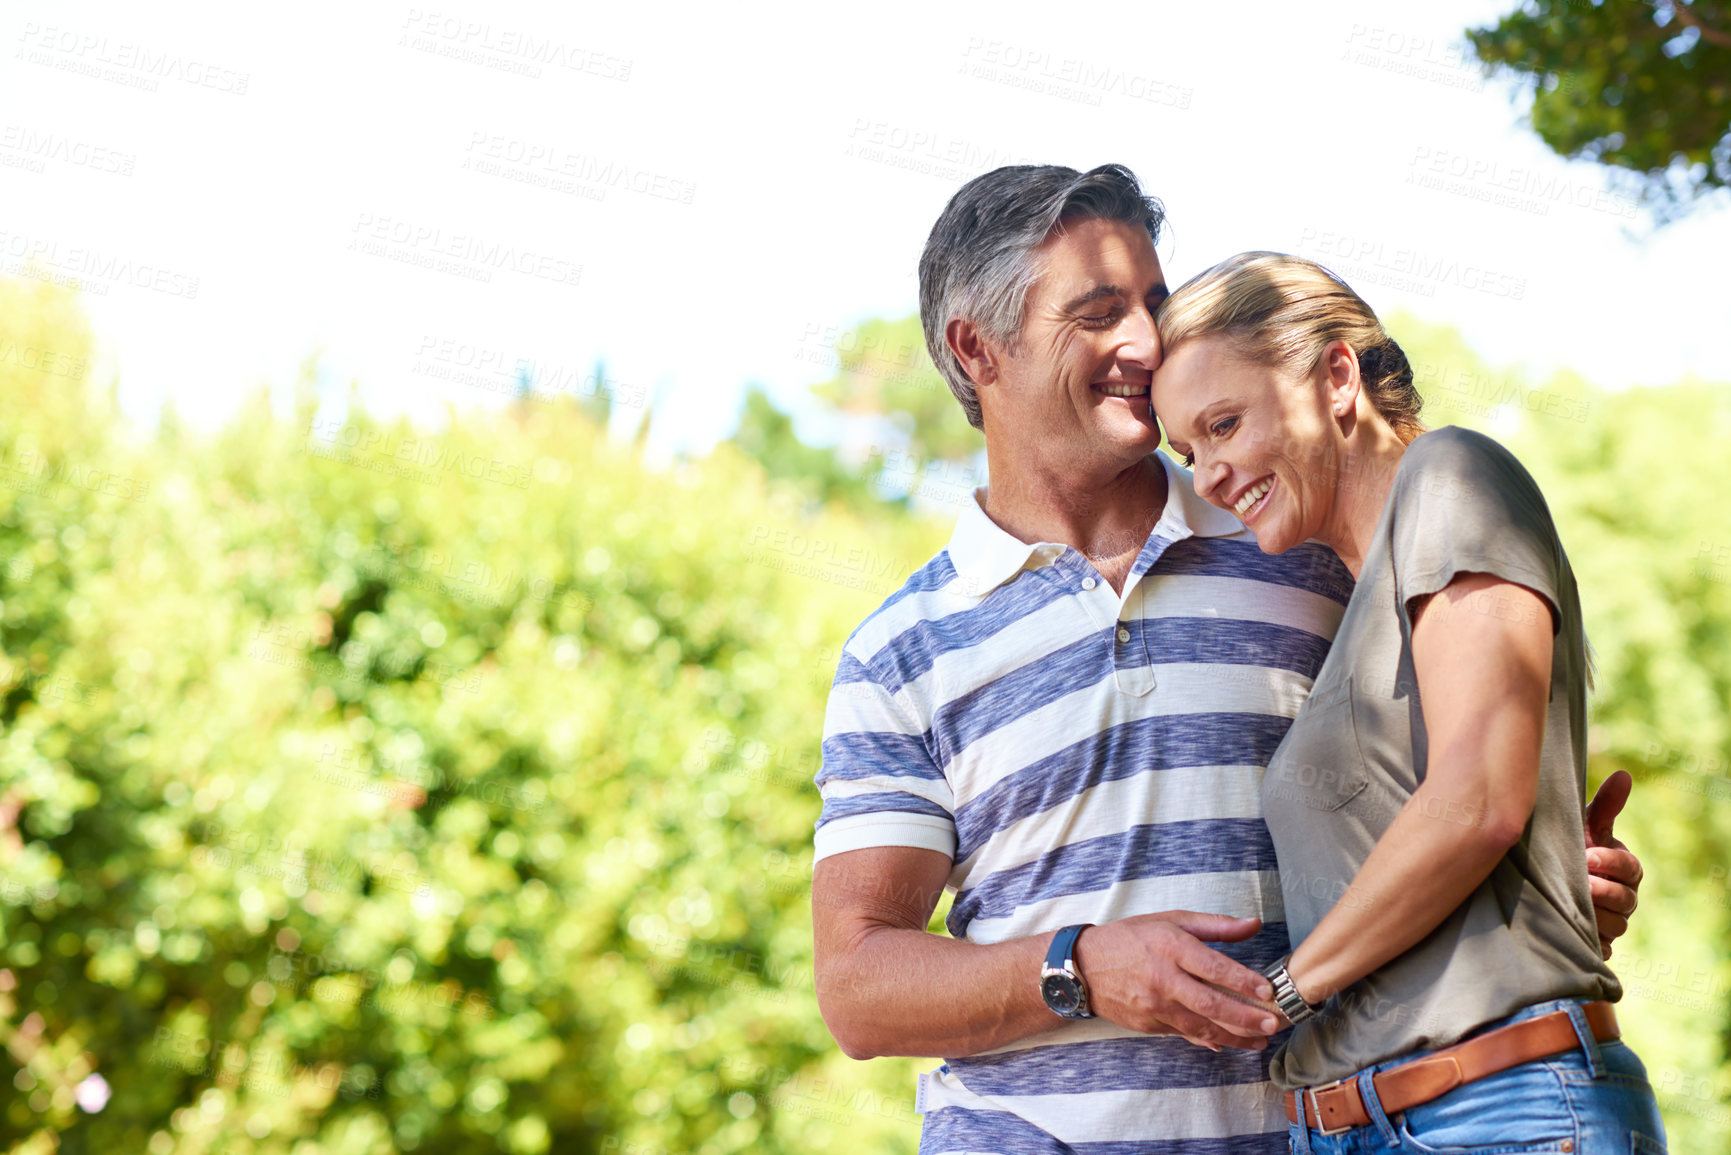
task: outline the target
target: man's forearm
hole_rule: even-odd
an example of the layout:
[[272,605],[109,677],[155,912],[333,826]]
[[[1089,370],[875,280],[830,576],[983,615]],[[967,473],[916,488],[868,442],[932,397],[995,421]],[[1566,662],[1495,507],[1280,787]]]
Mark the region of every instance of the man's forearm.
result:
[[[816,991],[826,1024],[846,1054],[857,1059],[890,1055],[962,1057],[1000,1048],[1062,1027],[1068,1022],[1044,1005],[1039,976],[1055,930],[1001,943],[976,945],[926,931],[952,865],[948,856],[924,849],[889,847],[856,850],[819,860],[813,875],[813,902]],[[1245,997],[1266,999],[1272,994],[1266,979],[1204,943],[1245,941],[1262,927],[1258,920],[1169,910],[1091,926],[1076,942],[1074,957],[1094,1012],[1120,1027],[1143,1033],[1177,1033],[1207,1046],[1261,1047],[1275,1026],[1272,1015],[1211,988],[1213,983]]]
[[1045,1005],[1039,993],[1039,972],[1051,936],[1038,936],[989,945],[974,944],[915,929],[880,927],[861,932],[851,949],[819,962],[816,972],[817,992],[827,1024],[846,1054],[857,1059],[886,1056],[961,1057],[990,1050],[1060,1027],[1066,1022]]

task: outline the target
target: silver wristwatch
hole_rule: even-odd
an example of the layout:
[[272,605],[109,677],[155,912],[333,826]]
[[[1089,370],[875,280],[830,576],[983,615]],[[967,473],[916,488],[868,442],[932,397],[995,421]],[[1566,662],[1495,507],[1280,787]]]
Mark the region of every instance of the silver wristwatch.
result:
[[1287,964],[1292,954],[1288,953],[1262,971],[1263,975],[1269,979],[1273,987],[1274,1000],[1282,1012],[1291,1023],[1296,1024],[1316,1016],[1321,1008],[1307,1003],[1298,992],[1290,976]]

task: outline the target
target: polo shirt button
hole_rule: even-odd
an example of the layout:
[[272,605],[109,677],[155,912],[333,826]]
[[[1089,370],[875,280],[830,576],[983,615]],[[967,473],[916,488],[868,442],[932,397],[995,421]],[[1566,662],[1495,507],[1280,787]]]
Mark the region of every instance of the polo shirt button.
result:
[[1086,591],[1090,591],[1097,587],[1097,581],[1091,577],[1082,579],[1081,586],[1082,590]]
[[1117,631],[1117,640],[1121,643],[1127,643],[1130,639],[1130,632],[1126,627],[1120,626]]

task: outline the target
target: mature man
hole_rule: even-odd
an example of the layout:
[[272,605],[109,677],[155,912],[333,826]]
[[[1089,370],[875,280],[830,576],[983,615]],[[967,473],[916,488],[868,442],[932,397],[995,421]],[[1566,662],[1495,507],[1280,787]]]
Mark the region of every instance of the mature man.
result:
[[[1188,474],[1162,455],[1147,393],[1161,354],[1152,314],[1168,292],[1154,248],[1164,214],[1127,169],[1017,166],[990,172],[961,188],[934,226],[919,267],[927,349],[986,442],[990,482],[962,512],[951,541],[847,641],[826,715],[813,903],[819,1002],[832,1033],[849,1056],[942,1055],[946,1064],[921,1078],[922,1152],[1284,1152],[1286,1124],[1260,1052],[1279,1025],[1273,1013],[1220,990],[1266,1001],[1273,992],[1259,971],[1287,950],[1281,887],[1307,883],[1279,876],[1258,800],[1260,775],[1311,685],[1353,586],[1347,570],[1322,546],[1265,556],[1239,521],[1195,497]],[[1640,865],[1623,850],[1593,850],[1595,868],[1627,883],[1594,881],[1603,936],[1616,937],[1633,906]],[[955,890],[946,939],[925,930],[944,888]],[[1599,816],[1604,839],[1621,794]]]

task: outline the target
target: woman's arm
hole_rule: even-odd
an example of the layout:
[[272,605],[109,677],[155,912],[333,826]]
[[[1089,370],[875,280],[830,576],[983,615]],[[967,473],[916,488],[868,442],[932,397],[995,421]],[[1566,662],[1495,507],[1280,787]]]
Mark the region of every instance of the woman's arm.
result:
[[1412,653],[1430,746],[1425,779],[1374,847],[1348,889],[1353,901],[1340,900],[1290,958],[1289,972],[1300,994],[1314,1005],[1408,950],[1443,922],[1482,883],[1523,833],[1535,804],[1552,666],[1552,617],[1548,603],[1529,588],[1481,573],[1464,573],[1413,608]]

